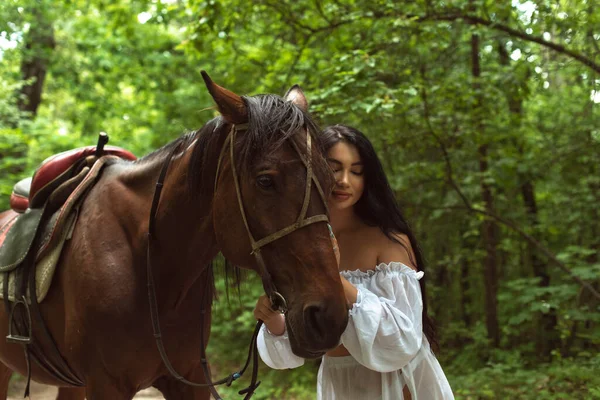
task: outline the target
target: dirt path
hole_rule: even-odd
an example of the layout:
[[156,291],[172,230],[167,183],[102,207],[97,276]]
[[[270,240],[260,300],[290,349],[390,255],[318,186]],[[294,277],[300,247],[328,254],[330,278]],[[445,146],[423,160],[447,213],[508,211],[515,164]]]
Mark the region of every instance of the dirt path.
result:
[[[57,393],[57,388],[55,387],[47,386],[32,382],[31,387],[30,400],[55,400]],[[25,381],[23,380],[12,381],[9,390],[9,395],[6,400],[22,400],[24,391]],[[161,400],[165,398],[156,389],[150,388],[152,389],[147,389],[137,394],[133,399],[140,400]]]

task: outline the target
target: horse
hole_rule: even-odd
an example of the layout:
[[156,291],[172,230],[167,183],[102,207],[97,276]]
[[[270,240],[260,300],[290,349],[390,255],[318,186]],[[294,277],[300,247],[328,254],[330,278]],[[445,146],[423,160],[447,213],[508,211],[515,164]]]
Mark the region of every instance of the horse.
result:
[[[152,300],[148,298],[148,273],[154,277],[156,315],[165,352],[172,366],[186,381],[207,382],[200,353],[208,344],[214,288],[212,260],[220,253],[233,265],[259,273],[266,291],[286,314],[286,327],[294,353],[302,357],[317,358],[338,344],[349,317],[327,220],[327,196],[332,177],[317,141],[318,129],[307,111],[307,98],[296,85],[283,98],[275,95],[240,96],[214,83],[203,70],[203,79],[220,115],[206,123],[201,129],[186,134],[138,160],[109,162],[83,201],[70,239],[64,246],[52,284],[39,308],[58,350],[82,385],[68,385],[32,362],[31,377],[37,382],[61,387],[62,399],[115,400],[132,399],[136,392],[153,385],[168,399],[205,400],[211,396],[208,387],[189,386],[170,373],[156,347]],[[22,346],[0,340],[0,397],[5,398],[11,372],[28,373]],[[0,307],[0,334],[6,336],[9,328],[8,313]],[[41,337],[40,327],[33,323],[33,338]],[[48,351],[48,343],[40,341],[41,348]]]

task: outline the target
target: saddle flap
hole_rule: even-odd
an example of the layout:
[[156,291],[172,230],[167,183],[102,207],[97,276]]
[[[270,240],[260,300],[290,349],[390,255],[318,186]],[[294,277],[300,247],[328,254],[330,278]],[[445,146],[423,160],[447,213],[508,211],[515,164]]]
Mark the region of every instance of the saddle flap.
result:
[[8,232],[0,250],[0,272],[8,272],[13,270],[21,263],[28,253],[33,243],[43,213],[43,209],[27,209],[24,213],[19,215],[14,224]]

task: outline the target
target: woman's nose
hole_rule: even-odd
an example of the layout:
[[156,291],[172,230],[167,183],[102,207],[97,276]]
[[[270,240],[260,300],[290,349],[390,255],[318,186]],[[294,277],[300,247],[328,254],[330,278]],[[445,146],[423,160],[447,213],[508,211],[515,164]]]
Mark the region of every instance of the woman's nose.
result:
[[338,180],[337,181],[338,186],[343,187],[348,187],[349,185],[348,173],[346,171],[342,171],[340,175]]

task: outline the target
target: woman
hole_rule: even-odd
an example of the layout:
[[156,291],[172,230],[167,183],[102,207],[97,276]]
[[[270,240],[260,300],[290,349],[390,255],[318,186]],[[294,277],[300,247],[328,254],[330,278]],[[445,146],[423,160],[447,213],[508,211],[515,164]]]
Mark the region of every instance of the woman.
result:
[[[339,244],[341,278],[349,309],[349,323],[341,339],[341,345],[330,351],[323,357],[318,376],[317,398],[325,400],[406,399],[419,400],[454,399],[447,380],[430,347],[430,343],[436,344],[433,326],[427,315],[425,299],[422,295],[423,260],[415,239],[399,209],[380,162],[369,140],[357,129],[337,124],[323,130],[323,139],[328,161],[334,173],[336,183],[330,199],[331,224]],[[265,322],[259,336],[259,353],[266,364],[275,369],[294,368],[303,364],[305,360],[292,353],[286,333],[284,316],[271,310],[269,300],[261,295],[254,312],[255,317]]]

